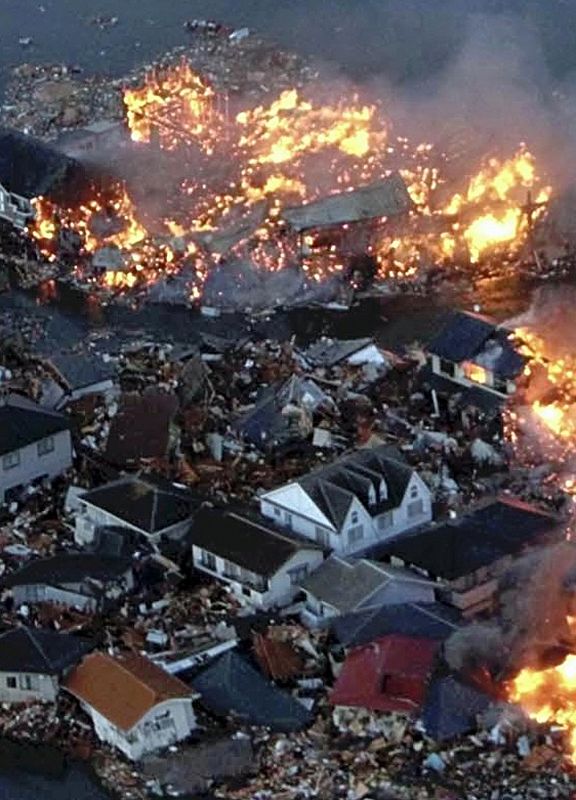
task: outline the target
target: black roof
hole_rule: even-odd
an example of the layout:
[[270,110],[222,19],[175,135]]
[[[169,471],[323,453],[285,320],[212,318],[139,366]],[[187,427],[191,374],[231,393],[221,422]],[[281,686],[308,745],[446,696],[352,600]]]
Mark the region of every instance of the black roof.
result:
[[509,339],[511,331],[497,326],[494,322],[485,317],[467,312],[454,312],[440,332],[428,345],[427,349],[431,353],[456,363],[470,360],[490,370],[502,378],[514,378],[521,372],[526,361],[514,348]]
[[[356,497],[370,513],[375,514],[400,506],[413,472],[412,468],[405,462],[400,452],[395,448],[384,445],[379,447],[362,449],[342,458],[327,466],[314,471],[299,479],[298,483],[336,528],[340,527],[345,520],[352,502]],[[383,478],[386,484],[388,495],[384,501],[379,501],[376,506],[371,506],[368,498],[370,487],[374,487],[377,499],[380,484]]]
[[0,129],[0,184],[10,191],[28,198],[43,196],[57,197],[69,190],[75,191],[86,182],[85,170],[78,162],[56,150],[38,139],[13,130]]
[[429,688],[422,712],[422,721],[428,735],[439,742],[476,730],[477,726],[477,716],[487,710],[491,703],[491,699],[476,689],[460,682],[452,676],[435,679]]
[[200,503],[186,488],[176,486],[168,481],[155,476],[142,476],[122,478],[87,492],[80,496],[80,500],[85,501],[146,532],[151,534],[160,532],[171,526],[190,518]]
[[256,520],[234,512],[211,508],[203,508],[198,513],[194,521],[190,538],[193,544],[256,574],[265,577],[271,576],[296,553],[303,549],[318,549],[313,543],[295,540],[276,530],[263,520]]
[[460,520],[396,538],[385,545],[381,552],[389,556],[396,556],[406,563],[424,569],[434,576],[448,580],[455,580],[495,561],[507,555],[513,555],[529,545],[538,544],[542,535],[553,531],[559,524],[556,517],[537,508],[513,499],[503,498],[475,511]]
[[84,655],[93,649],[93,644],[87,640],[70,635],[48,630],[21,627],[4,633],[0,638],[0,672],[18,672],[54,675],[58,674],[80,661]]
[[401,603],[393,605],[387,605],[377,609],[362,610],[337,617],[332,624],[332,630],[340,643],[348,647],[366,644],[386,635],[395,634],[440,640],[444,640],[457,630],[461,623],[461,614],[447,605],[439,603]]
[[116,374],[115,368],[109,364],[105,364],[102,360],[90,354],[58,352],[50,356],[48,360],[71,390],[84,388],[111,378]]
[[14,451],[52,435],[70,428],[70,420],[64,415],[41,408],[31,401],[17,395],[10,395],[4,399],[0,401],[0,455]]
[[74,553],[65,553],[48,558],[33,560],[26,564],[14,573],[2,578],[0,585],[7,588],[11,587],[35,584],[58,585],[64,585],[81,582],[87,579],[106,581],[117,579],[126,573],[132,562],[128,559],[122,558],[104,557],[96,554]]

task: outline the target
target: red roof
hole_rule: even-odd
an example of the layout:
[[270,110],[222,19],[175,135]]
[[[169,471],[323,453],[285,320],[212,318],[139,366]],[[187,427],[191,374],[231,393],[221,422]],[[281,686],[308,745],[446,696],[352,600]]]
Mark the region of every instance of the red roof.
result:
[[330,696],[330,702],[334,705],[363,707],[370,710],[408,712],[416,711],[422,702],[439,643],[428,639],[396,635],[381,637],[370,644],[353,649],[348,655]]

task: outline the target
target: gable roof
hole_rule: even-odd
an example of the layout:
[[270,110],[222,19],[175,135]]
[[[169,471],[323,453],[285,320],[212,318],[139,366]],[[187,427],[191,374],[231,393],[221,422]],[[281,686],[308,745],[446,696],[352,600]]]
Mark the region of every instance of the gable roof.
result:
[[312,721],[312,714],[288,693],[278,689],[267,680],[241,656],[230,649],[215,662],[193,678],[194,688],[200,693],[203,703],[214,713],[220,715],[234,714],[246,724],[269,727],[273,730],[288,732],[300,730]]
[[336,618],[331,624],[331,628],[339,642],[347,647],[363,645],[383,636],[391,634],[398,634],[417,637],[444,640],[454,633],[463,622],[460,612],[442,603],[401,603],[374,609],[359,610]]
[[476,314],[458,311],[452,314],[438,335],[429,343],[427,348],[430,353],[454,362],[471,361],[492,371],[503,378],[513,378],[521,372],[527,359],[517,352],[510,341],[511,331],[501,327],[486,317]]
[[117,372],[114,367],[87,353],[59,352],[49,356],[48,362],[55,370],[71,391],[84,388],[113,378]]
[[14,451],[70,428],[70,420],[64,415],[42,408],[26,398],[12,394],[0,400],[0,455]]
[[193,544],[256,574],[265,577],[271,577],[294,555],[303,550],[320,550],[313,542],[295,540],[267,525],[264,520],[257,520],[229,511],[211,508],[203,508],[197,513],[189,539]]
[[365,601],[388,585],[400,582],[417,585],[430,585],[430,582],[407,570],[381,565],[364,559],[357,561],[348,560],[337,556],[331,556],[303,581],[301,588],[322,602],[334,608],[340,613],[352,611]]
[[40,584],[53,585],[64,585],[76,583],[89,579],[104,581],[112,581],[120,578],[130,569],[131,560],[123,558],[102,557],[98,555],[85,553],[63,553],[55,556],[30,561],[14,573],[1,579],[0,585],[8,588],[18,586]]
[[439,644],[433,640],[394,635],[378,639],[370,644],[352,650],[348,655],[329,698],[330,704],[366,708],[371,710],[415,712],[424,699],[427,680],[432,670]]
[[50,675],[57,675],[76,663],[93,648],[92,643],[87,640],[71,635],[48,630],[24,627],[19,627],[0,635],[0,672],[19,672]]
[[99,652],[86,656],[82,662],[68,677],[65,683],[65,688],[78,699],[92,707],[113,724],[124,731],[129,731],[155,706],[169,699],[189,699],[192,695],[190,688],[180,680],[166,672],[144,656],[133,653],[118,655],[113,657],[103,652]]
[[167,456],[170,442],[171,424],[178,408],[178,401],[175,395],[154,390],[143,394],[135,393],[122,395],[119,409],[112,421],[106,445],[105,456],[109,462],[122,466],[138,463],[141,459],[163,459]]
[[298,207],[287,208],[283,210],[282,217],[297,231],[315,228],[337,226],[382,217],[395,216],[407,212],[414,206],[403,179],[396,173],[379,182],[349,191],[331,195]]
[[[385,445],[380,447],[361,449],[301,478],[296,481],[337,529],[341,527],[355,498],[360,502],[371,515],[377,514],[400,505],[414,471],[404,460],[398,450]],[[388,497],[383,500],[379,500],[379,489],[382,479],[386,483]],[[369,488],[373,486],[376,493],[377,502],[375,506],[369,504]]]
[[552,532],[559,524],[555,516],[520,501],[509,498],[502,498],[481,508],[457,521],[441,525],[394,539],[384,545],[382,553],[399,558],[407,564],[412,564],[426,570],[432,575],[448,580],[455,580],[495,561],[507,555],[513,555],[527,546],[537,544],[544,534]]
[[474,688],[466,685],[450,676],[437,679],[430,685],[422,712],[422,721],[428,735],[437,741],[441,741],[468,733],[476,729],[477,725],[477,716],[485,711],[491,705],[491,698]]
[[191,518],[195,508],[199,506],[199,501],[186,489],[178,487],[168,481],[153,476],[141,476],[124,478],[104,485],[80,495],[79,499],[105,511],[130,525],[150,534],[158,533],[173,525]]

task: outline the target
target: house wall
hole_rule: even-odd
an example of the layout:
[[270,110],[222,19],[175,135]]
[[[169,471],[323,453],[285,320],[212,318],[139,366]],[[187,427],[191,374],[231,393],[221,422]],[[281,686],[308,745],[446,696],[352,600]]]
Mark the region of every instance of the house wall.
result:
[[324,557],[322,552],[318,550],[300,550],[270,578],[265,583],[266,588],[262,590],[251,587],[249,583],[236,580],[225,575],[226,569],[225,560],[215,555],[215,570],[208,569],[202,562],[204,550],[194,544],[193,549],[193,562],[195,567],[200,570],[216,577],[229,585],[233,593],[242,603],[264,609],[288,605],[300,590],[298,585],[291,585],[290,571],[307,565],[309,574],[322,563]]
[[[20,703],[36,701],[45,702],[55,702],[58,692],[59,684],[56,676],[32,673],[0,672],[0,703]],[[17,687],[13,688],[7,685],[16,679]],[[29,684],[30,688],[26,688]]]
[[[307,538],[328,548],[340,555],[361,555],[368,552],[381,543],[403,532],[430,522],[432,518],[432,503],[429,489],[419,476],[414,472],[407,487],[402,503],[396,508],[382,514],[372,517],[358,500],[353,501],[340,531],[336,532],[312,518],[306,506],[306,514],[301,511],[299,493],[285,494],[278,490],[267,494],[261,499],[260,508],[263,515]],[[418,501],[422,502],[422,511],[416,515],[411,512],[411,504]],[[357,539],[357,529],[362,526],[362,537]],[[304,492],[307,504],[312,502]],[[285,504],[292,502],[292,506],[280,505],[280,501]],[[386,520],[385,526],[380,522]]]
[[163,536],[176,540],[183,538],[189,530],[191,518],[185,520],[153,534],[150,534],[118,517],[79,498],[80,511],[76,513],[74,538],[76,543],[81,546],[85,546],[91,543],[94,539],[96,528],[104,526],[118,526],[133,530],[143,535],[154,544],[158,544]]
[[[82,703],[84,710],[90,715],[98,738],[122,751],[130,760],[137,760],[146,754],[169,746],[187,737],[196,726],[196,722],[191,698],[180,698],[166,701],[155,706],[129,731],[123,731],[89,705]],[[157,723],[165,718],[171,723],[165,727],[161,722],[159,728]]]
[[[69,584],[65,586],[54,586],[43,584],[23,584],[12,588],[13,597],[16,605],[41,603],[46,602],[57,604],[90,612],[96,612],[106,601],[106,597],[95,597],[82,593],[82,584]],[[130,591],[134,587],[133,571],[129,570],[124,574],[123,579],[126,591]],[[122,596],[125,592],[118,589],[118,596]],[[112,588],[112,581],[109,587]]]
[[508,395],[513,394],[516,390],[516,384],[510,380],[506,380],[506,393],[495,388],[495,377],[492,371],[485,369],[486,377],[486,383],[478,383],[467,378],[464,369],[463,364],[452,362],[454,370],[454,374],[447,374],[442,370],[440,357],[433,354],[429,356],[429,362],[434,373],[450,380],[465,387],[478,387],[483,388],[499,396]]
[[69,430],[59,432],[48,438],[54,438],[54,448],[51,452],[44,455],[38,455],[38,441],[32,444],[22,448],[18,451],[20,459],[19,464],[6,470],[3,464],[3,456],[0,456],[0,502],[5,502],[5,491],[20,486],[26,486],[35,480],[44,476],[53,478],[67,470],[72,464],[72,442]]

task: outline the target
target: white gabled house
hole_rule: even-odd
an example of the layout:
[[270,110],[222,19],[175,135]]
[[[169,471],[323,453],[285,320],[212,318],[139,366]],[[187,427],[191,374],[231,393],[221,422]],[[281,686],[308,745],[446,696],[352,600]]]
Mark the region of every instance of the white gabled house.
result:
[[98,738],[122,751],[129,759],[136,760],[147,754],[174,744],[186,738],[197,725],[192,704],[195,695],[189,687],[177,678],[169,674],[145,657],[134,653],[114,657],[102,652],[96,652],[86,657],[69,675],[64,686],[75,697],[92,720]]
[[191,534],[193,562],[194,567],[217,578],[228,585],[233,593],[242,603],[264,609],[288,605],[299,592],[302,581],[322,563],[324,556],[322,549],[304,541],[298,541],[275,530],[265,524],[233,512],[205,508],[200,510],[195,520]]
[[278,524],[338,554],[345,555],[360,554],[399,534],[427,523],[432,519],[431,493],[422,479],[404,460],[396,448],[380,447],[359,450],[282,487],[263,493],[260,497],[261,513]]

